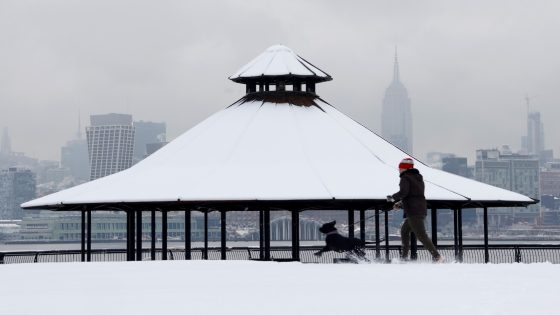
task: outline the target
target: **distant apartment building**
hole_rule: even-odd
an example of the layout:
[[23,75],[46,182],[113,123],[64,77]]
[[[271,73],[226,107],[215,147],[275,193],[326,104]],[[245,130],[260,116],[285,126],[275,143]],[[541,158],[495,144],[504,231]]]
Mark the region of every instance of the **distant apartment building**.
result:
[[560,162],[551,162],[545,164],[541,169],[540,177],[540,181],[541,195],[548,195],[558,197],[560,197]]
[[459,157],[452,153],[434,152],[428,152],[426,162],[430,167],[440,169],[447,172],[468,178],[474,178],[473,171],[474,169],[468,165],[468,161],[466,157]]
[[86,139],[75,139],[67,142],[65,146],[61,147],[61,159],[60,166],[63,168],[68,169],[71,176],[75,179],[79,181],[85,181],[90,179],[91,172],[90,171],[88,153],[88,145]]
[[[537,157],[530,155],[525,155],[512,153],[506,145],[500,150],[496,149],[484,150],[477,150],[477,159],[475,163],[475,179],[482,182],[519,193],[535,199],[540,199],[540,178],[539,161]],[[539,212],[539,205],[532,205],[526,208],[494,208],[488,213],[492,223],[501,226],[521,222],[533,223]]]
[[468,178],[471,178],[471,174],[469,172],[469,168],[467,162],[467,157],[446,157],[442,159],[442,170],[451,173]]
[[90,165],[90,179],[92,180],[106,176],[123,170],[129,168],[132,164],[133,159],[134,137],[134,128],[131,115],[110,113],[103,115],[90,115],[91,125],[86,128],[87,141]]
[[19,205],[36,197],[36,183],[35,174],[26,169],[8,168],[10,169],[0,171],[0,219],[5,220],[23,219],[23,211]]
[[150,149],[153,150],[156,148],[160,148],[162,145],[158,147],[157,143],[165,143],[166,139],[166,124],[163,122],[136,121],[133,123],[135,130],[134,149],[133,158],[135,163],[143,159],[148,155],[148,145],[150,145]]

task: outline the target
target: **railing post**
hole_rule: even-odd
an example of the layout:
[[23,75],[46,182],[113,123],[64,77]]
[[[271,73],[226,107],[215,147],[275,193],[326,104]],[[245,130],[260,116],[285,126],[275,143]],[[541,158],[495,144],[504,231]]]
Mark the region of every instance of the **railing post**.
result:
[[521,263],[522,258],[521,256],[521,252],[519,246],[515,246],[514,248],[515,252],[515,262],[517,263]]
[[168,236],[168,222],[167,213],[166,209],[161,211],[162,215],[162,223],[161,221],[162,227],[162,260],[167,260],[168,258],[168,248],[167,244]]
[[226,227],[226,213],[225,209],[220,211],[221,219],[221,260],[226,260],[226,238],[227,234]]
[[487,207],[484,207],[483,211],[484,225],[484,255],[485,263],[488,263],[489,261],[488,234],[488,211]]
[[190,260],[192,259],[191,248],[191,210],[186,210],[185,213],[185,229],[184,227],[185,234],[184,239],[185,237],[185,258],[186,260]]

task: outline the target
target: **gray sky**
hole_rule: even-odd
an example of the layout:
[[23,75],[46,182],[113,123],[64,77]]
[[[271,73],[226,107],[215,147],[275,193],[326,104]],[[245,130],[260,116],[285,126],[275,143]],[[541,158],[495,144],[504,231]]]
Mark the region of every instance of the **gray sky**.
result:
[[452,152],[468,157],[471,164],[476,149],[509,144],[516,150],[526,129],[525,95],[533,96],[533,109],[541,111],[545,128],[545,146],[560,154],[559,93],[560,57],[560,2],[549,1],[201,1],[51,1],[0,0],[0,127],[10,128],[13,149],[41,159],[59,159],[60,147],[76,133],[78,110],[82,116],[82,126],[89,124],[89,115],[115,112],[132,114],[135,120],[165,121],[168,126],[168,138],[173,139],[205,118],[235,101],[244,94],[244,87],[226,78],[272,44],[283,43],[334,77],[333,81],[317,85],[318,94],[343,112],[376,131],[380,129],[381,105],[384,91],[392,79],[394,45],[398,45],[401,79],[408,89],[412,102],[415,155],[422,160],[429,151]]

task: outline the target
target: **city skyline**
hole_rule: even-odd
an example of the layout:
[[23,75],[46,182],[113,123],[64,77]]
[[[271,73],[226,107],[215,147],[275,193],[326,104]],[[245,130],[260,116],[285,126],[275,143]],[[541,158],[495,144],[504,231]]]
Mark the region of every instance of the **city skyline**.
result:
[[[3,2],[0,6],[0,18],[6,26],[0,29],[0,36],[5,48],[0,53],[0,84],[1,128],[9,127],[13,151],[42,159],[60,160],[59,150],[75,133],[77,112],[87,115],[115,112],[132,114],[137,120],[167,121],[169,141],[173,139],[215,112],[229,105],[243,95],[242,89],[227,79],[247,57],[275,43],[286,43],[298,53],[307,56],[332,75],[334,80],[321,89],[320,96],[336,105],[338,109],[379,134],[382,99],[387,82],[391,75],[394,46],[399,46],[399,59],[405,84],[413,101],[415,156],[422,161],[429,151],[454,152],[473,161],[476,149],[497,147],[508,143],[516,150],[527,128],[525,94],[531,95],[533,109],[541,112],[546,136],[545,147],[560,153],[560,125],[553,122],[560,114],[560,98],[555,88],[560,62],[555,57],[560,51],[560,41],[554,32],[560,25],[554,14],[560,6],[556,2],[520,3],[489,3],[434,2],[397,4],[358,2],[350,7],[334,2],[288,2],[275,10],[268,10],[266,2],[225,1],[217,12],[215,5],[205,3],[137,5],[126,1],[117,3],[99,2],[94,4],[40,3],[30,6],[23,2]],[[248,19],[271,26],[265,30],[258,30],[238,20]],[[304,13],[312,10],[318,13],[311,17]],[[208,30],[203,33],[192,31],[201,28]],[[330,41],[317,40],[325,37],[328,33]]]

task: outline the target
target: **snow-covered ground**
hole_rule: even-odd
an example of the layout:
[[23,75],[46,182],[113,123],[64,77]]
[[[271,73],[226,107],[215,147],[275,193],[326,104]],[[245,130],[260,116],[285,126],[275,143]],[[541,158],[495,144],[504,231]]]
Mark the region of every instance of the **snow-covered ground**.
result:
[[147,262],[22,264],[0,265],[0,308],[2,314],[250,314],[392,314],[494,314],[560,314],[558,295],[560,287],[560,265],[544,264],[501,264],[497,265],[467,264],[333,264],[327,265],[313,264],[237,261],[157,261]]

